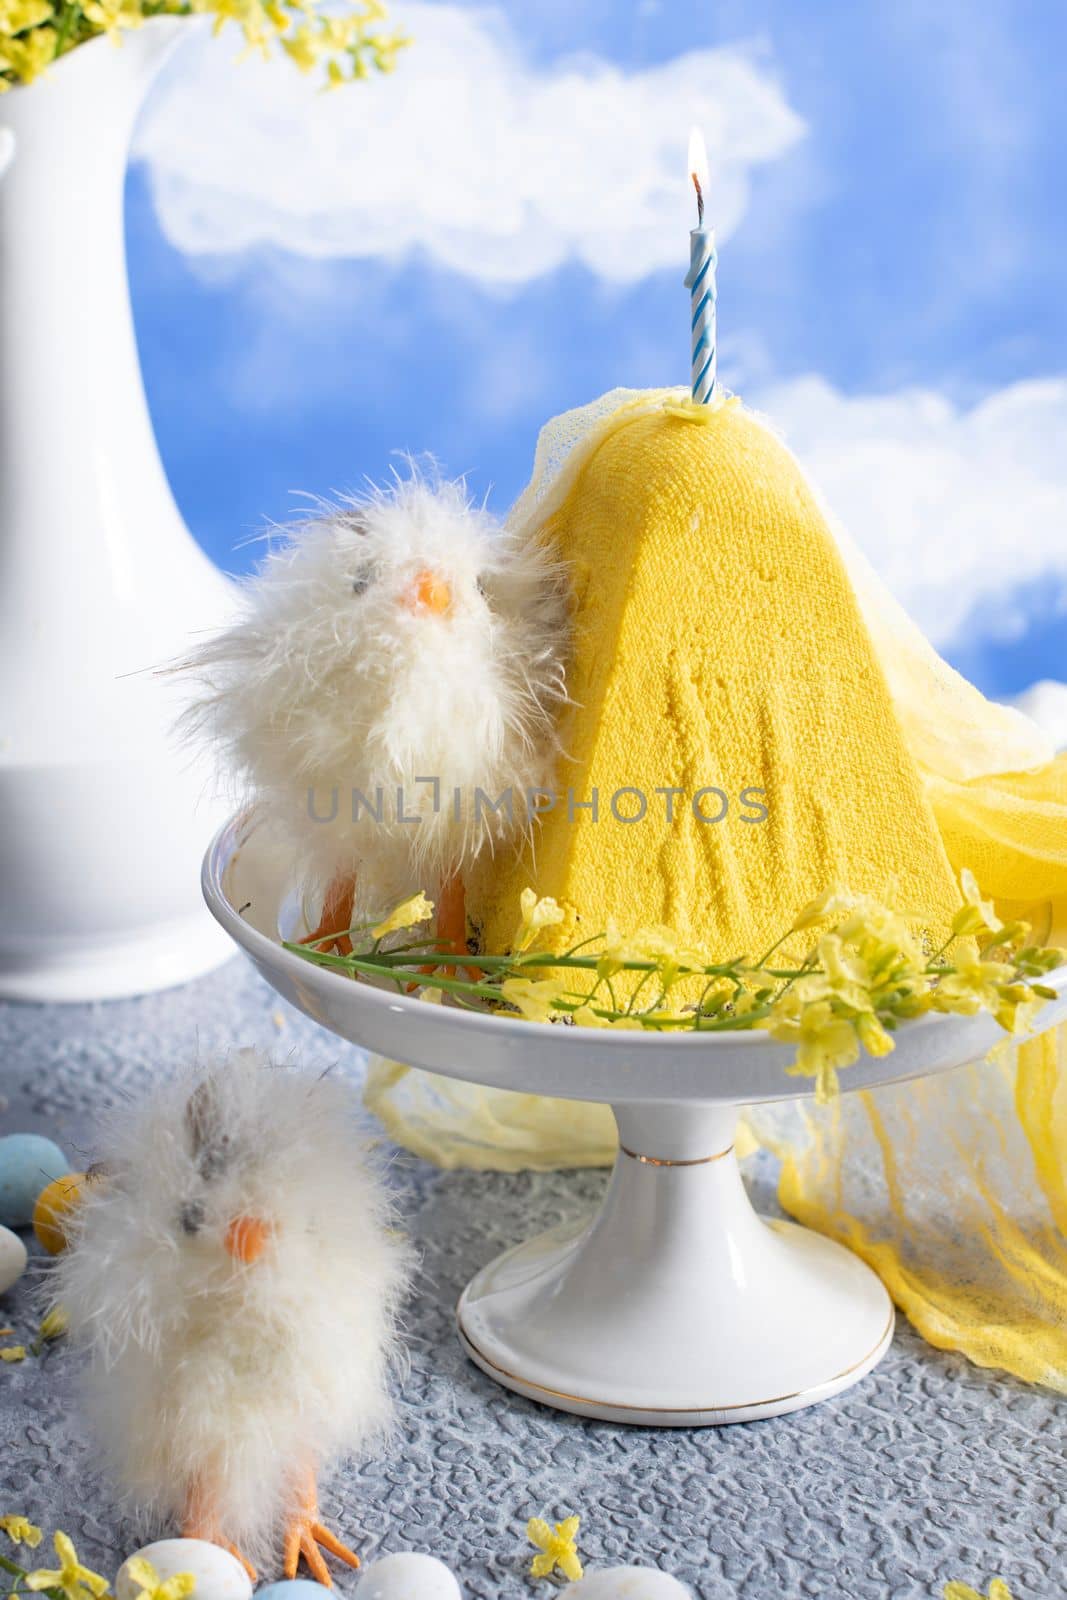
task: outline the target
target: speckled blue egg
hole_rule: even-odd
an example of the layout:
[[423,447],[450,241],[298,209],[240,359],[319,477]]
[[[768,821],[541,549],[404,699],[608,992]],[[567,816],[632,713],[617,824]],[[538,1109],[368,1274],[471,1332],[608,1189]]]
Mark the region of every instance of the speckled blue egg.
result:
[[323,1595],[330,1595],[336,1600],[336,1591],[332,1591],[310,1579],[299,1578],[290,1580],[282,1580],[259,1587],[255,1592],[254,1600],[322,1600]]
[[49,1183],[71,1171],[68,1159],[54,1142],[38,1134],[21,1133],[0,1137],[0,1224],[9,1227],[27,1226],[31,1223],[35,1203],[39,1195]]

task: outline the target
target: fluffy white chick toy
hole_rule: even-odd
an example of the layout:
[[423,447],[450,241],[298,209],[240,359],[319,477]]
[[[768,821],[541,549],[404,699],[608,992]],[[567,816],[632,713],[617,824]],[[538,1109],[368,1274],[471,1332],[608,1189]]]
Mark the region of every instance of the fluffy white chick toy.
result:
[[442,947],[466,951],[463,870],[480,851],[516,842],[529,831],[534,796],[550,786],[556,749],[556,716],[564,695],[569,613],[565,575],[540,545],[522,539],[469,502],[463,483],[429,482],[415,473],[368,498],[325,509],[298,526],[246,586],[244,615],[187,663],[205,688],[191,715],[195,725],[214,735],[261,817],[277,833],[304,887],[322,908],[312,937],[347,954],[352,946],[342,935],[356,917],[381,913],[421,888],[437,900]]
[[320,1466],[338,1453],[365,1447],[381,1436],[390,1414],[387,1380],[394,1344],[395,1317],[409,1270],[408,1245],[391,1229],[387,1192],[368,1159],[356,1120],[353,1092],[342,1080],[275,1065],[255,1051],[242,1051],[158,1091],[138,1110],[123,1110],[104,1158],[105,1181],[93,1185],[73,1224],[67,1252],[57,1262],[55,1292],[69,1314],[72,1337],[88,1349],[86,1397],[117,1476],[147,1524],[178,1523],[187,1535],[223,1544],[248,1565],[281,1547],[285,1572],[293,1577],[302,1556],[319,1582],[331,1584],[321,1548],[355,1566],[359,1560],[319,1520],[316,1484]]

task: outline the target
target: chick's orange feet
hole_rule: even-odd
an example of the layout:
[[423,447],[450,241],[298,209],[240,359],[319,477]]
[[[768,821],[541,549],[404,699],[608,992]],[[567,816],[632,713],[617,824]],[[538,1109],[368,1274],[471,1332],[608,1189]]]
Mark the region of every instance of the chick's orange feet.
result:
[[212,1496],[201,1481],[197,1480],[188,1491],[182,1534],[184,1538],[201,1540],[219,1546],[235,1557],[245,1570],[253,1586],[257,1581],[257,1572],[238,1547],[222,1535],[218,1511]]
[[295,1578],[302,1556],[316,1581],[327,1587],[333,1587],[333,1581],[321,1551],[327,1551],[353,1568],[359,1568],[360,1558],[346,1546],[320,1521],[317,1494],[314,1478],[309,1476],[295,1513],[286,1529],[283,1559],[284,1575],[290,1579]]
[[355,878],[350,876],[338,876],[330,883],[325,896],[317,928],[300,942],[304,944],[314,944],[323,952],[335,951],[342,956],[353,954],[353,946],[347,931],[352,924],[355,888]]
[[[440,950],[444,953],[461,957],[468,954],[465,888],[462,878],[458,875],[453,875],[442,883],[439,893],[436,927]],[[482,978],[482,971],[472,968],[464,968],[464,974],[470,981],[477,982]],[[442,969],[444,975],[450,977],[455,975],[457,967],[450,965]],[[426,967],[423,971],[432,972],[433,967]]]

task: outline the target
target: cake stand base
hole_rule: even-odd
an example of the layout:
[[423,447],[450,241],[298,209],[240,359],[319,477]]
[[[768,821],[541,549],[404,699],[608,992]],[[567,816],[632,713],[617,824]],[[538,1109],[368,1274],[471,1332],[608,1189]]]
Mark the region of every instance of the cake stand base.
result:
[[495,1381],[533,1400],[588,1417],[655,1427],[719,1425],[787,1413],[835,1395],[862,1379],[880,1360],[891,1342],[894,1318],[890,1299],[876,1275],[849,1251],[806,1228],[758,1217],[748,1200],[733,1150],[736,1107],[680,1103],[615,1107],[621,1146],[604,1205],[592,1221],[565,1225],[506,1252],[476,1276],[461,1298],[457,1316],[462,1344],[473,1361]]

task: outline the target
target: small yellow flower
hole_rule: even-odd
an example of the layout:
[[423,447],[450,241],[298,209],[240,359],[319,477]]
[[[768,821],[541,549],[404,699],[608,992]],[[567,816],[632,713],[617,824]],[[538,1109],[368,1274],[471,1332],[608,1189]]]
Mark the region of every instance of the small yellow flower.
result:
[[991,1581],[986,1597],[966,1583],[951,1581],[945,1585],[943,1592],[944,1600],[1014,1600],[1007,1584],[1001,1578],[995,1578]]
[[593,1028],[606,1029],[612,1026],[611,1019],[600,1015],[590,1004],[586,1003],[581,1005],[570,1014],[575,1025]]
[[840,886],[834,886],[806,905],[795,920],[791,931],[800,932],[843,912],[851,912],[856,904],[857,896]]
[[817,952],[823,971],[807,979],[799,980],[797,988],[804,997],[814,999],[833,998],[839,1007],[858,1014],[870,1011],[872,1007],[870,988],[871,974],[864,959],[854,949],[847,946],[839,934],[830,932],[819,940]]
[[999,933],[1003,927],[1002,921],[997,917],[992,901],[983,900],[975,877],[969,869],[965,868],[960,872],[960,882],[965,904],[956,914],[952,923],[952,932],[958,936]]
[[280,39],[282,47],[301,71],[306,73],[314,70],[323,55],[324,47],[322,40],[313,28],[306,24],[299,27],[290,35]]
[[28,1548],[35,1549],[41,1542],[43,1536],[40,1528],[33,1524],[24,1516],[12,1514],[0,1517],[0,1529],[16,1544],[25,1544]]
[[529,1573],[533,1577],[550,1577],[557,1569],[570,1581],[579,1581],[583,1575],[583,1568],[577,1552],[576,1540],[580,1524],[579,1516],[572,1516],[557,1524],[554,1530],[544,1519],[532,1518],[527,1525],[528,1540],[542,1552],[532,1559]]
[[139,28],[145,20],[138,0],[86,0],[82,7],[83,15],[98,26],[116,44],[121,43],[122,30]]
[[58,1303],[47,1312],[40,1325],[30,1353],[35,1357],[39,1357],[45,1344],[61,1337],[67,1332],[69,1325],[69,1317],[65,1308]]
[[126,1564],[126,1572],[140,1591],[140,1600],[186,1600],[196,1588],[196,1576],[189,1572],[176,1573],[166,1580],[162,1580],[156,1568],[141,1555],[129,1559]]
[[400,903],[380,922],[372,927],[371,931],[374,937],[379,939],[392,932],[410,928],[422,923],[432,916],[434,909],[434,903],[428,900],[424,893],[419,892]]
[[662,991],[665,995],[678,979],[684,969],[701,971],[706,960],[699,952],[685,948],[679,935],[665,925],[644,926],[631,935],[623,935],[612,918],[608,918],[604,946],[597,959],[597,976],[605,982],[625,968],[648,964],[654,965],[658,973]]
[[995,1019],[1007,1033],[1017,1035],[1029,1031],[1035,1017],[1046,1002],[1045,997],[1034,993],[1028,984],[1017,982],[1001,983],[998,1003],[994,1010]]
[[341,16],[321,16],[317,18],[320,36],[325,47],[333,51],[344,50],[361,26],[360,19],[351,15]]
[[377,36],[369,41],[371,51],[375,66],[381,72],[387,75],[393,72],[396,66],[396,57],[401,50],[406,48],[413,42],[410,36],[400,33],[388,36]]
[[50,1341],[58,1338],[65,1334],[69,1326],[69,1316],[65,1308],[61,1305],[56,1305],[49,1310],[41,1321],[38,1332],[39,1339],[43,1341]]
[[852,1064],[860,1053],[859,1039],[852,1022],[838,1014],[827,1000],[803,1001],[794,989],[775,1004],[767,1020],[767,1029],[773,1038],[797,1046],[796,1060],[786,1069],[789,1075],[815,1077],[815,1098],[817,1103],[826,1104],[837,1094],[837,1069]]
[[560,1013],[554,1004],[566,991],[565,984],[557,978],[549,977],[535,980],[520,978],[508,978],[501,986],[501,992],[504,999],[518,1010],[528,1021],[547,1022]]
[[984,1009],[996,1013],[1001,1007],[1003,990],[1006,986],[1006,969],[1003,963],[983,960],[973,947],[963,946],[953,957],[954,971],[940,978],[934,998],[935,1009],[948,1010],[961,1015],[973,1015]]
[[24,1346],[20,1345],[15,1345],[0,1349],[0,1361],[10,1364],[20,1362],[26,1358],[26,1350]]
[[871,1056],[882,1057],[892,1052],[895,1047],[892,1037],[873,1012],[864,1012],[857,1017],[854,1024],[861,1043]]
[[27,1574],[25,1584],[29,1590],[60,1589],[68,1600],[99,1600],[108,1590],[107,1580],[79,1563],[74,1545],[66,1533],[56,1531],[53,1542],[60,1565],[56,1570],[41,1569]]
[[542,929],[560,924],[565,920],[565,912],[554,899],[547,897],[539,898],[533,888],[526,887],[520,897],[521,922],[512,944],[516,951],[524,951],[530,947]]

